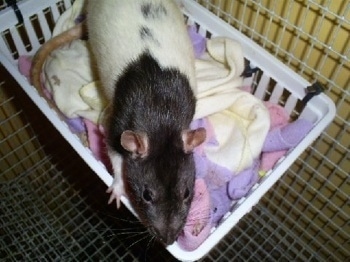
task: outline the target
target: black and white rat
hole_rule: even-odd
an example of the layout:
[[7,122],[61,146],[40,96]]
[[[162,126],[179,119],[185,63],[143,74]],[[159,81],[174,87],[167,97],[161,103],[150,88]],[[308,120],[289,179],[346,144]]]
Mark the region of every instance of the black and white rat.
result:
[[[175,0],[110,0],[106,1],[88,0],[87,15],[88,41],[97,66],[103,94],[109,103],[106,110],[103,123],[106,133],[107,150],[112,163],[115,179],[108,191],[111,195],[110,202],[115,198],[119,207],[121,195],[126,194],[138,216],[151,233],[166,245],[173,243],[184,226],[193,196],[195,168],[192,152],[194,148],[203,142],[206,134],[203,128],[190,131],[189,126],[194,116],[196,103],[195,95],[196,87],[193,51],[181,11]],[[81,30],[78,26],[65,33],[67,38],[73,40]]]

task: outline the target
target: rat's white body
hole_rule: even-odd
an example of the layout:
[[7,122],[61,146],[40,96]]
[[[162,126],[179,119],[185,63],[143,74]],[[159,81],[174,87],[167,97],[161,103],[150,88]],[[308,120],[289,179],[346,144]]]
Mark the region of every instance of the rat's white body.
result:
[[[103,91],[107,101],[113,101],[113,97],[115,93],[116,82],[130,63],[136,60],[143,53],[148,52],[159,64],[163,68],[174,68],[178,70],[187,77],[194,94],[196,93],[196,87],[194,67],[194,58],[193,49],[187,31],[184,18],[175,0],[88,0],[88,13],[87,20],[89,39],[92,50],[96,60]],[[124,194],[124,187],[121,172],[122,161],[121,156],[108,147],[108,151],[114,171],[115,178],[113,184],[107,192],[112,192],[110,202],[116,197],[118,208],[121,195]]]
[[[115,81],[125,69],[128,64],[146,50],[164,67],[174,67],[178,69],[189,78],[191,86],[195,92],[195,83],[194,60],[191,42],[188,36],[183,16],[175,0],[110,0],[106,1],[96,0],[88,0],[88,22],[89,40],[97,61],[100,77],[107,96],[114,94]],[[143,38],[139,35],[143,33]]]

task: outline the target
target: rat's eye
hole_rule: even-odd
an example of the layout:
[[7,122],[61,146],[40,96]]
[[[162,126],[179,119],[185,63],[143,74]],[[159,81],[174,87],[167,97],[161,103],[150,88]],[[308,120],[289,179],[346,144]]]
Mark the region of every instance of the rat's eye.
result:
[[152,192],[148,189],[144,189],[143,194],[144,195],[142,195],[145,202],[151,202],[153,200],[153,196]]

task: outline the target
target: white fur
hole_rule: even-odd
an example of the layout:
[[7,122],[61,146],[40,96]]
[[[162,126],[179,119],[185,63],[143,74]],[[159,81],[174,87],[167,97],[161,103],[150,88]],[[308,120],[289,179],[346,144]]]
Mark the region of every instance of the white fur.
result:
[[[88,24],[89,36],[92,50],[95,55],[97,62],[103,87],[107,96],[112,96],[114,90],[115,82],[127,65],[147,49],[158,61],[162,67],[174,67],[178,69],[188,77],[192,88],[195,94],[195,84],[194,61],[192,45],[188,36],[183,16],[176,1],[170,0],[88,0]],[[167,14],[158,19],[145,19],[141,11],[141,5],[149,2],[153,5],[161,5],[165,7]],[[150,28],[153,36],[159,44],[159,45],[152,41],[142,41],[140,38],[140,28],[143,26]]]

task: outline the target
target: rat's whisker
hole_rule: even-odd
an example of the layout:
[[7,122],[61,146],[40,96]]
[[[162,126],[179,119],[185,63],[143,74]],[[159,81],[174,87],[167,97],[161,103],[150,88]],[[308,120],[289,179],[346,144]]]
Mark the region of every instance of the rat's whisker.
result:
[[106,212],[99,211],[97,211],[101,214],[105,216],[113,219],[116,220],[129,223],[130,224],[141,224],[141,222],[137,219],[135,217],[132,219],[126,219],[119,217],[113,215]]
[[140,242],[150,237],[150,235],[147,235],[139,239],[127,247],[127,249],[128,249]]
[[148,242],[147,246],[146,247],[145,256],[147,257],[148,250],[151,248],[152,242],[154,244],[156,240],[155,236],[151,235],[151,237],[149,241]]

